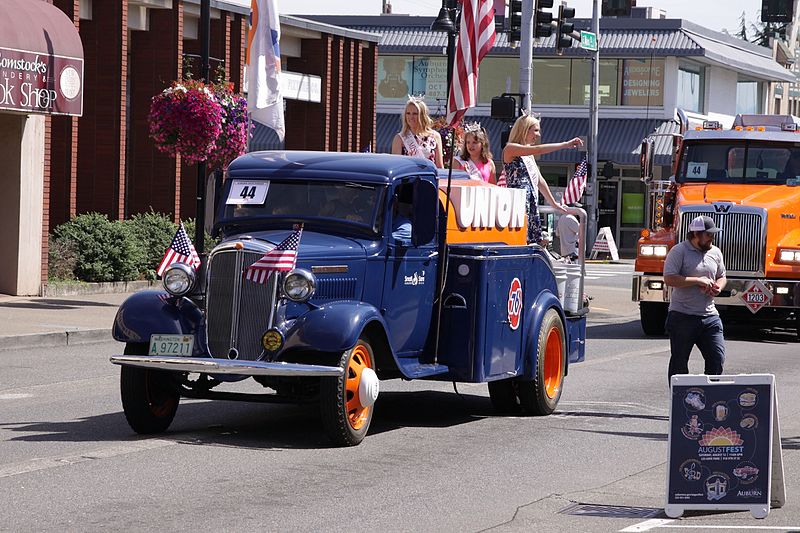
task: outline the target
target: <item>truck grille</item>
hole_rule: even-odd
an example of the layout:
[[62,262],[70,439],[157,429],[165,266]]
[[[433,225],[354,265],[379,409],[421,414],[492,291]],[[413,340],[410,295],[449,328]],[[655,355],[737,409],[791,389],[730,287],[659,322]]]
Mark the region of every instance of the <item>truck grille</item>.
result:
[[208,347],[212,356],[218,358],[234,358],[242,360],[259,360],[262,352],[261,338],[266,330],[273,325],[276,294],[276,275],[272,274],[264,285],[243,279],[243,270],[263,256],[263,252],[248,250],[224,250],[212,254],[209,259],[207,269],[207,310],[206,314]]
[[766,216],[765,209],[731,206],[727,213],[716,213],[714,208],[709,206],[708,210],[695,208],[680,211],[680,224],[677,238],[679,242],[685,239],[690,221],[697,216],[706,215],[713,219],[716,225],[724,230],[717,235],[714,244],[719,247],[722,253],[728,275],[751,276],[764,276]]

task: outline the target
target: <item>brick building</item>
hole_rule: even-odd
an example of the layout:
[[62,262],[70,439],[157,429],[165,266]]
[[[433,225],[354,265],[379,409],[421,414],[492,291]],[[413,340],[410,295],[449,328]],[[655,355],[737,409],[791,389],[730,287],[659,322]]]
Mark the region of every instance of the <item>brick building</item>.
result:
[[[197,168],[158,152],[149,139],[147,119],[151,98],[188,70],[199,71],[199,32],[200,0],[24,0],[50,3],[71,18],[83,45],[84,67],[82,117],[46,115],[44,122],[43,212],[41,234],[41,260],[34,266],[42,283],[47,281],[47,233],[76,214],[96,211],[118,220],[149,209],[170,214],[176,219],[195,217]],[[281,61],[296,90],[286,92],[286,149],[355,151],[374,144],[378,35],[282,15]],[[245,55],[249,10],[240,4],[211,0],[211,73],[221,68],[237,92],[245,90]],[[4,283],[0,272],[0,292],[13,292],[13,283]]]

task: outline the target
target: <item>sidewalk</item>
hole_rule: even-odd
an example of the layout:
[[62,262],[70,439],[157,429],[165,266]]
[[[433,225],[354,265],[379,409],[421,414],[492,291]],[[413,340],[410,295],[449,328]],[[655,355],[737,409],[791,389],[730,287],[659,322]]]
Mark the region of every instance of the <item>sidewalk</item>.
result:
[[23,297],[0,295],[0,350],[34,347],[63,346],[75,344],[112,340],[111,328],[118,307],[131,293],[118,293],[116,294],[91,294],[76,296],[42,297]]

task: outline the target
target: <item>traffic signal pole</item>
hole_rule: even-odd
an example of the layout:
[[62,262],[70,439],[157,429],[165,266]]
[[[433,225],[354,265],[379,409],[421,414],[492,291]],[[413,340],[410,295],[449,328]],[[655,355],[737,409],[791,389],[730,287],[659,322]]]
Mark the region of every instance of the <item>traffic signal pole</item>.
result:
[[[598,114],[599,104],[598,100],[599,74],[599,45],[597,50],[591,52],[591,66],[590,109],[590,134],[587,149],[591,172],[589,178],[589,186],[586,191],[587,201],[587,216],[588,220],[586,242],[593,243],[598,231],[598,222],[597,209],[599,196],[597,186],[598,132]],[[600,42],[599,23],[599,0],[593,0],[592,23],[592,31]]]
[[522,18],[520,48],[519,91],[522,95],[521,108],[528,114],[532,108],[531,86],[532,82],[533,36],[533,28],[534,0],[522,0]]

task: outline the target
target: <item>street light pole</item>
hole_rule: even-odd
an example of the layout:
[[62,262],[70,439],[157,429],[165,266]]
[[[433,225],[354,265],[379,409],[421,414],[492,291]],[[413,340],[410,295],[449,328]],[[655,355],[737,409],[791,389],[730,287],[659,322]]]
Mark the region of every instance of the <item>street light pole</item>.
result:
[[[205,196],[207,165],[205,161],[198,162],[196,201],[196,212],[195,245],[198,254],[203,254],[204,250],[205,218]],[[201,0],[200,25],[199,31],[200,35],[200,48],[201,58],[200,77],[205,83],[209,83],[210,29],[210,0]]]
[[[598,218],[597,214],[599,194],[597,188],[598,133],[598,122],[599,96],[598,92],[599,82],[599,48],[591,53],[590,120],[590,135],[587,149],[591,171],[589,178],[589,188],[587,196],[587,216],[588,220],[586,242],[594,242],[598,229]],[[593,0],[592,31],[597,37],[599,43],[599,0]]]

